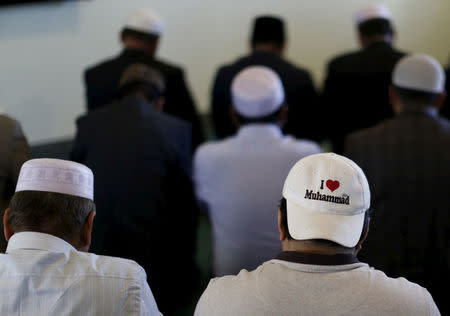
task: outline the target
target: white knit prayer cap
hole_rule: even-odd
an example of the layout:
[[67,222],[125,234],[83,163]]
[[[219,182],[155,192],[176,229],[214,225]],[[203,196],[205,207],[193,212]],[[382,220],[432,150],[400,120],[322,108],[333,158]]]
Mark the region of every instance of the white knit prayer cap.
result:
[[356,24],[360,24],[368,20],[378,18],[382,18],[387,20],[391,20],[392,16],[390,9],[386,6],[382,4],[371,4],[360,9],[355,13],[354,18]]
[[164,25],[162,19],[154,12],[150,10],[146,9],[140,9],[131,13],[128,17],[124,25],[124,28],[159,36],[163,33],[164,29]]
[[252,118],[264,117],[278,110],[284,104],[285,95],[283,85],[279,77],[276,72],[269,68],[264,66],[250,66],[239,72],[232,81],[231,90],[233,106],[239,114],[245,117]]
[[78,163],[72,161],[57,159],[42,158],[29,160],[24,163],[21,168],[15,192],[26,191],[39,191],[60,193],[77,196],[93,200],[93,174],[90,168]]
[[393,84],[398,87],[431,93],[440,93],[444,91],[445,87],[445,73],[443,67],[437,60],[430,56],[423,54],[415,54],[404,57],[398,61],[394,68],[392,80]]

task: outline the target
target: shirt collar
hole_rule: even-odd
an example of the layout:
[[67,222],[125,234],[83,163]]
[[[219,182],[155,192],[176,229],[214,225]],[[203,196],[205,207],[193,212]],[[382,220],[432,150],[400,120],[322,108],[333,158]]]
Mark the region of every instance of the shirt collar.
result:
[[263,139],[272,138],[281,138],[282,134],[281,130],[276,124],[266,123],[252,123],[250,124],[246,124],[239,128],[237,135],[240,138],[259,138]]
[[12,252],[16,250],[22,249],[35,250],[41,250],[58,253],[63,253],[67,256],[72,251],[77,251],[74,247],[67,242],[60,238],[48,234],[36,232],[20,232],[16,233],[9,239],[7,248],[6,253]]
[[364,48],[367,50],[391,50],[393,49],[391,43],[384,41],[376,41],[369,44]]
[[432,106],[424,106],[426,107],[416,108],[406,108],[398,115],[401,116],[421,115],[428,116],[433,118],[437,118],[439,115],[438,109]]
[[357,257],[352,254],[344,254],[326,255],[318,254],[304,253],[293,251],[283,251],[274,259],[286,261],[294,263],[298,263],[312,265],[325,265],[329,266],[342,265],[346,265],[350,264],[359,263]]

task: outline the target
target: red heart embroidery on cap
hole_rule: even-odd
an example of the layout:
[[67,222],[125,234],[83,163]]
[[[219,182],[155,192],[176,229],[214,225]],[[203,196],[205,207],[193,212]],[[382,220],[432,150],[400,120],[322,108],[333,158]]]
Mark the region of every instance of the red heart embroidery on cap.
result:
[[329,179],[329,180],[326,181],[326,185],[332,192],[336,190],[340,185],[339,181],[335,180],[335,181]]

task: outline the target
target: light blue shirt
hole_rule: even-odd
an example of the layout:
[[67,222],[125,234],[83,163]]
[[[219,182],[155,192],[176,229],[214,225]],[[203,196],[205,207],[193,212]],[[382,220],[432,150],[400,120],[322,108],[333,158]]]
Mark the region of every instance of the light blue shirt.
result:
[[321,153],[321,148],[317,143],[306,140],[297,140],[289,136],[283,136],[279,127],[273,124],[250,124],[241,127],[236,135],[221,141],[207,143],[200,146],[194,156],[194,180],[198,198],[207,203],[213,232],[213,261],[214,275],[219,276],[238,273],[242,268],[250,270],[255,268],[262,263],[275,257],[281,250],[277,225],[277,211],[284,181],[291,167],[299,160],[307,155]]

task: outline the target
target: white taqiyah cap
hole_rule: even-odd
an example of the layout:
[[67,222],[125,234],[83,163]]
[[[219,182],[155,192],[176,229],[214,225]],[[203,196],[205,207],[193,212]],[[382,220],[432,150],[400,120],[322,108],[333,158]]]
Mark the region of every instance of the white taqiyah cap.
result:
[[41,158],[43,159],[34,159],[26,161],[22,166],[20,172],[15,192],[24,191],[41,191],[67,194],[81,197],[93,200],[93,174],[90,168],[78,163],[72,161],[57,159]]
[[260,66],[250,66],[239,72],[234,78],[231,85],[232,102],[233,106],[240,115],[250,118],[256,118],[266,116],[274,112],[280,108],[284,102],[285,96],[283,85],[277,73],[268,67]]
[[124,28],[126,28],[158,36],[162,34],[164,30],[163,20],[154,12],[150,10],[146,9],[141,9],[135,11],[130,14],[125,23]]
[[368,182],[361,168],[348,158],[332,153],[322,153],[308,156],[298,161],[291,169],[285,181],[283,189],[283,196],[287,201],[287,220],[289,233],[295,240],[322,239],[330,240],[346,247],[354,247],[359,241],[363,228],[365,212],[370,207],[370,192]]
[[408,89],[432,93],[440,93],[444,91],[445,87],[445,73],[441,64],[432,57],[424,54],[414,54],[409,56],[404,57],[398,61],[393,70],[392,81],[395,86]]
[[357,11],[354,16],[355,22],[356,24],[360,24],[368,20],[378,18],[382,18],[387,20],[391,20],[392,16],[392,14],[389,8],[382,4],[373,4],[366,6]]

